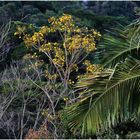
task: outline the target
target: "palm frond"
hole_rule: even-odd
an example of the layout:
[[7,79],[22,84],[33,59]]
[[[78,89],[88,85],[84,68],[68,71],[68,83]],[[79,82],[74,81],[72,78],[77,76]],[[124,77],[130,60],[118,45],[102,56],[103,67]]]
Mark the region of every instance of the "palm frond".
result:
[[127,26],[126,28],[115,31],[115,29],[113,32],[109,32],[105,35],[103,36],[103,40],[101,44],[99,44],[98,48],[99,50],[96,55],[99,56],[98,52],[104,56],[101,58],[101,63],[105,66],[115,67],[113,66],[117,65],[115,64],[121,61],[124,61],[127,56],[134,53],[134,52],[138,52],[138,51],[140,47],[140,22],[138,19],[138,21],[134,23]]
[[118,65],[113,73],[114,74],[105,74],[106,76],[105,77],[98,74],[98,78],[93,76],[93,77],[85,79],[78,84],[78,88],[79,87],[87,86],[87,87],[92,94],[89,97],[82,101],[77,103],[74,105],[69,107],[67,111],[68,120],[69,124],[68,122],[70,128],[76,130],[81,128],[81,131],[83,135],[91,134],[95,134],[96,132],[100,130],[104,130],[112,126],[116,125],[119,121],[123,121],[129,118],[132,114],[139,115],[140,107],[140,61],[133,58],[127,58],[124,63]]

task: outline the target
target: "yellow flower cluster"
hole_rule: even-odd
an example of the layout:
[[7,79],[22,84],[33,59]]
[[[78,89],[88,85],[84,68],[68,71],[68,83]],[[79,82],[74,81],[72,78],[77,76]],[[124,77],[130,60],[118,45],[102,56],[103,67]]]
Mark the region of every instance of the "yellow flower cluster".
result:
[[100,38],[101,36],[101,34],[100,33],[95,31],[96,30],[91,30],[94,36],[94,38]]
[[33,40],[29,34],[28,35],[26,34],[23,39],[26,46],[27,47],[29,47],[33,45],[34,44]]
[[32,35],[34,36],[27,35],[27,33],[24,37],[24,42],[27,47],[37,45],[39,45],[37,44],[44,41],[44,37],[43,32],[42,34],[39,30],[39,32],[36,32]]
[[[63,31],[65,28],[65,31],[71,31],[69,35],[67,33],[67,36],[63,43],[66,44],[62,46],[65,48],[66,47],[71,54],[74,50],[75,50],[83,48],[88,53],[95,50],[95,43],[96,45],[95,39],[101,37],[100,33],[95,31],[96,30],[89,30],[86,28],[80,28],[76,26],[75,28],[74,23],[71,15],[64,14],[64,15],[59,18],[55,18],[53,17],[49,19],[50,24],[51,23],[50,27],[46,26],[41,27],[39,31],[34,33],[33,35],[25,34],[24,37],[24,41],[26,45],[27,46],[31,46],[38,45],[42,47],[39,47],[40,51],[51,51],[52,49],[52,47],[57,47],[54,43],[50,42],[45,42],[48,41],[44,38],[49,34],[47,33],[53,33],[57,31],[55,30]],[[22,30],[22,33],[25,29],[26,28],[21,29],[23,28],[18,27],[18,32],[17,30],[16,34]]]
[[93,64],[91,64],[89,60],[85,60],[83,64],[87,65],[86,66],[86,69],[87,73],[101,72],[103,69],[101,66]]
[[68,40],[67,44],[69,44],[67,46],[69,47],[67,47],[70,52],[74,51],[75,49],[79,49],[81,47],[81,43],[82,39],[80,36],[81,35],[75,35],[71,37],[70,37],[66,40]]
[[39,32],[43,34],[44,35],[46,35],[50,30],[51,29],[47,26],[43,26],[41,27]]
[[64,66],[65,62],[65,59],[64,52],[61,48],[57,47],[54,47],[54,49],[55,55],[53,60],[55,64],[57,64],[61,66]]
[[89,35],[83,34],[84,35],[78,34],[76,34],[67,38],[65,44],[65,48],[66,46],[69,52],[73,52],[74,50],[83,49],[88,53],[90,53],[90,52],[95,50],[95,45],[96,45],[94,37],[94,34],[87,34]]
[[56,43],[50,42],[46,43],[45,43],[40,46],[39,49],[40,52],[49,52],[55,50],[53,49],[58,47],[58,43],[54,42]]
[[94,65],[90,63],[90,61],[89,60],[85,60],[84,64],[86,65],[86,70],[87,72],[91,72],[91,74],[94,70]]
[[[75,54],[80,58],[76,60],[71,68],[71,72],[75,70],[78,71],[77,61],[84,56],[95,50],[96,46],[96,41],[101,37],[100,33],[92,29],[90,30],[87,28],[81,28],[75,25],[73,19],[71,15],[64,14],[60,17],[58,18],[53,17],[48,20],[50,24],[49,26],[43,26],[37,31],[30,34],[25,33],[26,28],[24,27],[19,27],[18,25],[17,32],[15,32],[15,35],[23,35],[23,39],[26,46],[29,47],[33,47],[38,48],[38,51],[47,54],[47,57],[49,54],[49,59],[54,61],[53,62],[58,66],[59,66],[65,71],[68,62],[70,62],[71,61],[67,59],[71,59]],[[93,72],[96,68],[96,65],[91,64],[90,61],[85,61],[86,69],[87,72],[89,73]],[[45,76],[50,79],[55,79],[59,76],[52,73],[48,74],[46,71]],[[36,54],[27,57],[30,58],[28,57],[35,59],[37,58]],[[56,37],[58,38],[57,42],[56,40],[52,38],[50,40],[50,36],[51,34],[54,38]],[[69,85],[73,83],[73,81],[69,81]],[[79,51],[81,54],[78,56]],[[38,66],[37,62],[35,65]]]
[[[47,26],[42,26],[39,31],[34,32],[33,35],[27,34],[26,35],[26,30],[28,30],[29,27],[30,29],[30,25],[27,29],[24,27],[25,26],[21,27],[17,27],[17,32],[14,33],[14,35],[20,35],[20,37],[22,33],[24,35],[23,39],[26,46],[29,47],[34,45],[38,45],[38,43],[43,42],[45,38],[45,36],[48,35],[46,34],[50,32],[50,28]],[[22,32],[21,30],[22,28]]]
[[66,31],[71,31],[69,30],[73,29],[74,25],[74,23],[71,15],[65,14],[64,14],[59,18],[52,17],[48,20],[51,24],[53,29],[55,30]]
[[85,48],[86,51],[89,52],[96,50],[95,49],[95,44],[94,39],[91,35],[91,37],[87,36],[83,38],[82,43],[82,47]]

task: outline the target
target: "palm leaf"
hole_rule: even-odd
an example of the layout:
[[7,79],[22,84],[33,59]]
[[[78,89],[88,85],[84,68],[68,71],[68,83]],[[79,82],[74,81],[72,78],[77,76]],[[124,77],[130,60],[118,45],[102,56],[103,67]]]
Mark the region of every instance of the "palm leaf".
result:
[[98,49],[99,51],[96,53],[96,57],[104,55],[103,56],[101,59],[101,63],[105,66],[115,67],[113,66],[117,65],[115,64],[121,61],[124,61],[127,56],[134,53],[134,52],[138,52],[138,51],[140,47],[140,24],[139,20],[134,23],[127,26],[126,28],[118,30],[114,30],[113,32],[109,32],[103,36],[103,40],[101,44],[99,44]]
[[76,130],[81,128],[82,134],[85,135],[89,134],[94,134],[98,131],[107,129],[107,128],[115,125],[120,121],[124,121],[130,117],[132,115],[139,115],[140,105],[140,61],[133,58],[127,58],[124,63],[118,65],[113,73],[107,76],[99,76],[98,78],[93,76],[93,78],[86,79],[85,83],[85,79],[78,84],[79,88],[81,83],[81,87],[86,86],[86,82],[87,83],[87,87],[92,94],[87,98],[83,101],[79,102],[74,105],[69,107],[67,112],[69,125],[70,128]]

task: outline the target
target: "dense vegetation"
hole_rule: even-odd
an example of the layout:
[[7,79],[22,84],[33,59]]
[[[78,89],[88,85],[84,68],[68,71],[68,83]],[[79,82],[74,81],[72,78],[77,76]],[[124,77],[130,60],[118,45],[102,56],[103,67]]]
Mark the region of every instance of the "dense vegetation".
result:
[[35,138],[39,139],[43,138],[47,139],[52,138],[140,138],[140,50],[139,52],[140,44],[140,2],[127,2],[108,1],[103,2],[95,1],[64,1],[58,2],[46,1],[34,2],[21,1],[13,2],[4,1],[0,3],[0,96],[0,138],[31,139]]

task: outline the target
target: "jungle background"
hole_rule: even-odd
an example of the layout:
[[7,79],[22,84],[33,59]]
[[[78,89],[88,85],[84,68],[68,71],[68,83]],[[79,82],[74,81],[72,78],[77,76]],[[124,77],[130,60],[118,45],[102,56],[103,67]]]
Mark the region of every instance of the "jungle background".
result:
[[[0,139],[25,138],[26,139],[35,138],[116,138],[140,138],[140,122],[139,118],[140,112],[140,58],[139,54],[140,42],[140,7],[140,1],[15,1],[1,1],[0,4]],[[55,49],[41,49],[41,45],[47,41],[48,41],[47,47],[55,46]],[[70,45],[73,49],[65,49],[65,44]],[[72,57],[73,66],[69,65],[71,61],[67,60]],[[70,36],[68,42],[62,37]],[[45,37],[45,39],[41,40],[37,35]],[[88,41],[81,44],[82,38]],[[81,46],[91,47],[89,50]],[[63,20],[66,21],[66,27],[63,24]],[[67,21],[75,24],[67,24]],[[33,41],[39,42],[33,45]],[[75,49],[74,45],[80,46]],[[44,35],[48,30],[49,34]],[[37,41],[32,38],[36,37]],[[56,26],[60,24],[60,28]],[[77,34],[80,36],[73,36]],[[36,47],[29,47],[30,45]],[[64,61],[57,61],[61,59]],[[62,29],[63,25],[65,30]]]

